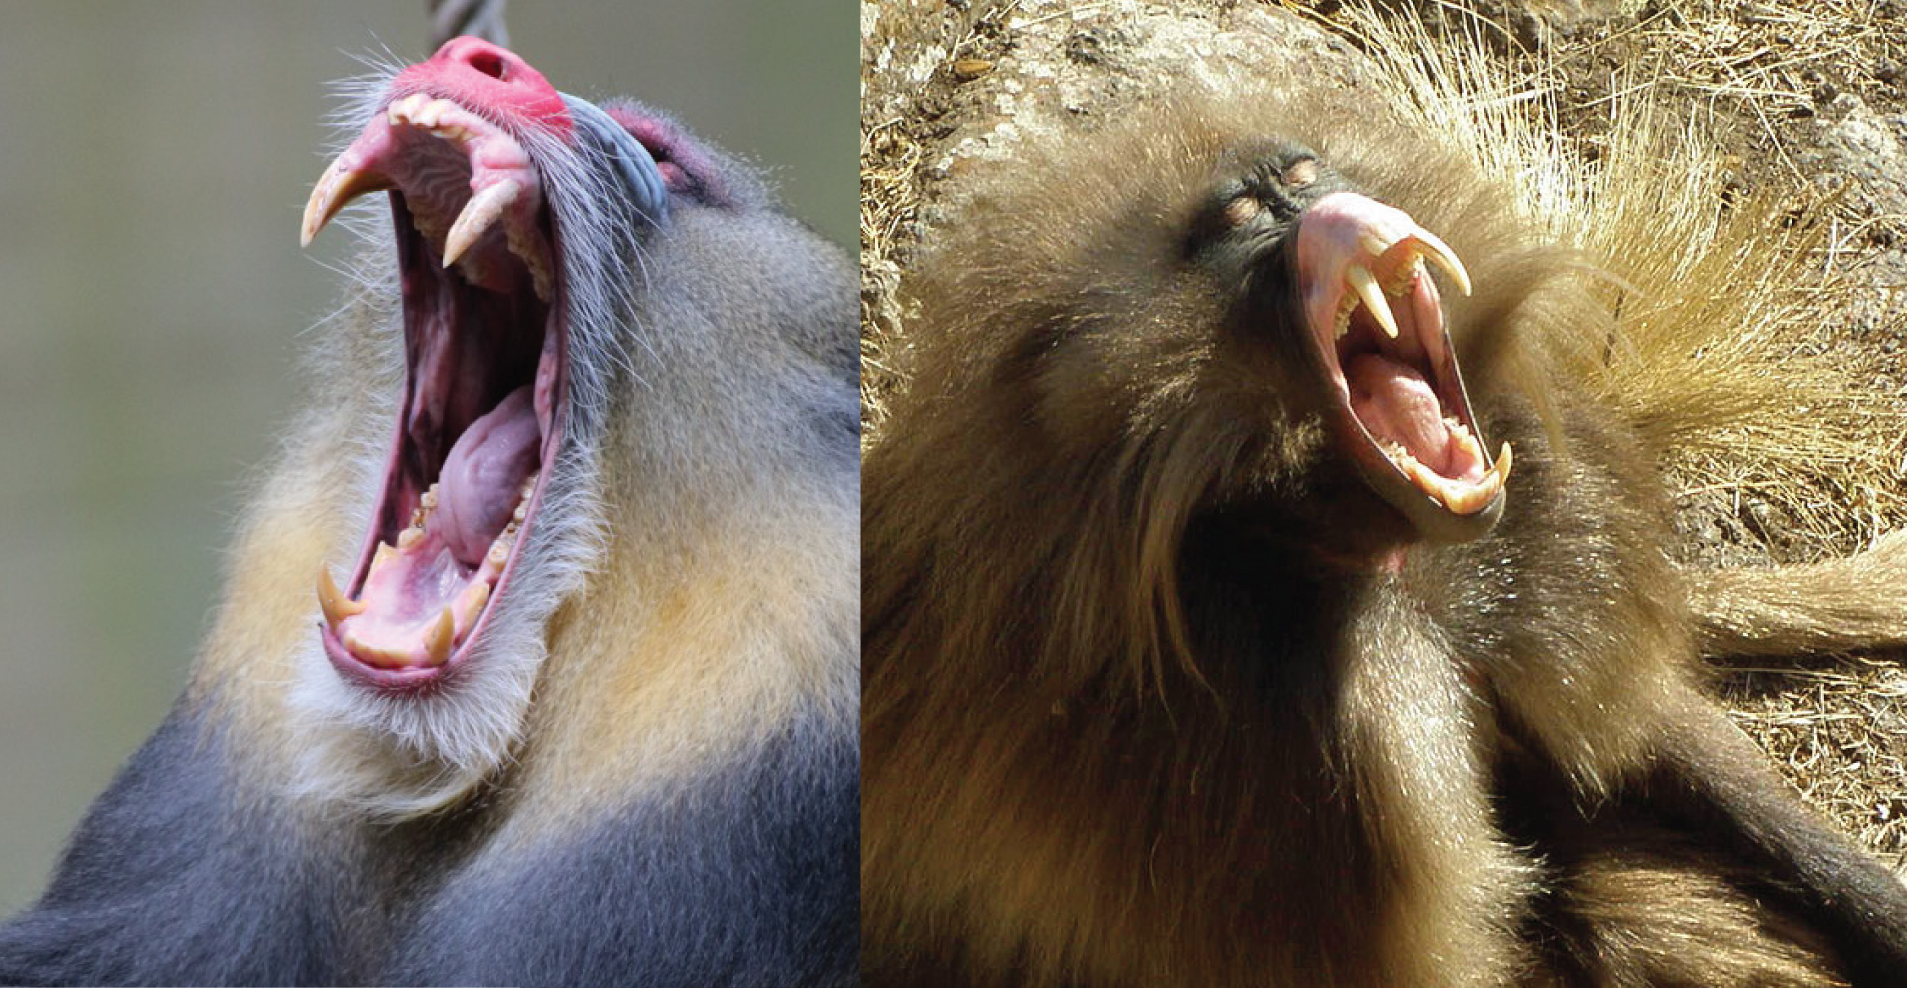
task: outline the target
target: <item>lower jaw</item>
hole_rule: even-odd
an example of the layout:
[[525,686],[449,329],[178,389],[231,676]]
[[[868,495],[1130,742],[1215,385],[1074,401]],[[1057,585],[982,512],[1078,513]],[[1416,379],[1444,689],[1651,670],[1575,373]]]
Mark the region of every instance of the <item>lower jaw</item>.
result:
[[[337,673],[348,682],[385,694],[400,695],[430,694],[455,683],[491,636],[491,620],[509,593],[525,548],[539,523],[544,491],[563,439],[561,422],[552,421],[533,475],[534,485],[522,504],[523,519],[515,525],[515,537],[471,623],[443,661],[435,663],[391,664],[367,659],[353,651],[341,622],[320,620],[321,641],[326,656]],[[355,577],[350,583],[353,593],[362,595],[386,536],[374,530],[360,555]],[[486,578],[481,571],[470,575],[457,594]]]

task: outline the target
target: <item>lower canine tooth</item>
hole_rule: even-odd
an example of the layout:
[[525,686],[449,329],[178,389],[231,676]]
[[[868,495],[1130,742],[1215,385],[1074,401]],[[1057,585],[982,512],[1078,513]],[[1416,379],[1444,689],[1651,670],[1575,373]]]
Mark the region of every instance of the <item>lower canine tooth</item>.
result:
[[338,626],[344,619],[364,612],[367,608],[363,602],[351,600],[342,593],[335,583],[327,567],[321,564],[318,581],[317,590],[321,609],[328,624],[334,627]]
[[1510,445],[1505,441],[1501,444],[1499,456],[1490,471],[1497,475],[1500,481],[1506,482],[1510,474],[1513,459]]

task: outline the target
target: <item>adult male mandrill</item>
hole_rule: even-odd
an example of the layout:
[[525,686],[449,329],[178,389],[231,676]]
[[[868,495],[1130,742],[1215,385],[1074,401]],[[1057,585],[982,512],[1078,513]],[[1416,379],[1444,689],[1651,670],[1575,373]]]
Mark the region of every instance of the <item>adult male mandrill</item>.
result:
[[[1546,339],[1606,339],[1615,322],[1572,258],[1516,220],[1510,192],[1356,93],[1271,91],[1187,96],[984,178],[964,220],[917,269],[913,375],[866,457],[863,929],[874,984],[1276,986],[1907,984],[1907,894],[1892,875],[1812,817],[1694,684],[1697,630],[1681,575],[1669,563],[1667,497],[1640,435],[1552,360]],[[1901,635],[1900,596],[1816,573],[1808,590]]]
[[392,222],[372,225],[353,300],[313,357],[315,398],[243,523],[229,592],[184,696],[81,825],[42,900],[0,929],[0,983],[339,983],[838,984],[855,980],[856,956],[858,465],[853,270],[840,253],[781,215],[751,172],[656,112],[628,102],[598,106],[559,93],[514,53],[471,37],[368,86],[356,115],[363,128],[318,183],[303,221],[307,242],[352,198],[388,189]]

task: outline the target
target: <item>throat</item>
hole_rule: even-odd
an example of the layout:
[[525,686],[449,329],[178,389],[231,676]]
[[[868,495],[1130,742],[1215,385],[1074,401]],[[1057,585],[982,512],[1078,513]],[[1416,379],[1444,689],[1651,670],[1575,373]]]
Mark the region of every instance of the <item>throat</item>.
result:
[[1439,477],[1472,482],[1480,480],[1487,466],[1471,433],[1454,416],[1447,414],[1433,384],[1415,366],[1374,353],[1356,355],[1345,368],[1353,413],[1374,439],[1393,447]]

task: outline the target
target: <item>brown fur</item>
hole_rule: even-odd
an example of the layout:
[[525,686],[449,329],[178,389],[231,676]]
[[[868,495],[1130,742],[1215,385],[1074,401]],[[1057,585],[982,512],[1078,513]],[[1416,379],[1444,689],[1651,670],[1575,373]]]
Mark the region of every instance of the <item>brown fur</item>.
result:
[[[915,278],[914,374],[864,461],[864,935],[872,984],[1310,985],[1647,984],[1825,984],[1844,959],[1875,985],[1907,961],[1907,894],[1883,870],[1807,814],[1697,689],[1696,636],[1682,575],[1666,559],[1668,509],[1650,446],[1560,355],[1559,340],[1608,339],[1618,323],[1583,273],[1584,259],[1515,219],[1515,193],[1422,134],[1331,94],[1277,92],[1188,97],[1045,156],[1027,155],[997,173]],[[1297,138],[1364,193],[1402,208],[1453,245],[1478,291],[1445,307],[1485,434],[1517,451],[1505,517],[1488,537],[1455,546],[1414,545],[1395,576],[1344,563],[1414,538],[1335,453],[1292,353],[1277,342],[1299,324],[1237,325],[1239,291],[1185,256],[1191,220],[1243,140]]]
[[1693,578],[1693,598],[1697,603],[1704,654],[1722,656],[1786,655],[1876,647],[1899,648],[1907,645],[1907,532],[1895,532],[1879,540],[1870,550],[1853,556],[1814,563],[1756,569],[1735,569],[1698,573]]

